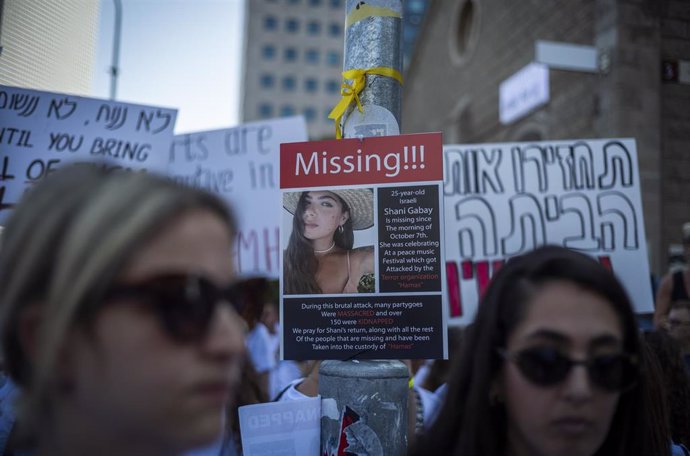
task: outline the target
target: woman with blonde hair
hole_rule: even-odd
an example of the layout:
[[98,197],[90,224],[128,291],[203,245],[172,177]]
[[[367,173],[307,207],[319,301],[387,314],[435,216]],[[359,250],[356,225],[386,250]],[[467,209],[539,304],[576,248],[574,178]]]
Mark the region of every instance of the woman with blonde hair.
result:
[[243,330],[232,304],[234,275],[231,257],[235,224],[225,205],[214,196],[153,175],[105,170],[105,166],[75,165],[61,169],[32,188],[14,210],[5,227],[0,258],[0,316],[4,357],[8,374],[21,388],[17,422],[26,444],[35,455],[178,455],[218,439],[223,429],[223,415],[239,381],[244,353]]
[[283,207],[293,215],[292,231],[284,257],[284,290],[286,294],[331,294],[369,292],[375,291],[373,283],[374,261],[373,246],[354,248],[354,230],[363,230],[373,226],[373,194],[370,188],[362,189],[335,189],[323,191],[288,192],[283,195]]

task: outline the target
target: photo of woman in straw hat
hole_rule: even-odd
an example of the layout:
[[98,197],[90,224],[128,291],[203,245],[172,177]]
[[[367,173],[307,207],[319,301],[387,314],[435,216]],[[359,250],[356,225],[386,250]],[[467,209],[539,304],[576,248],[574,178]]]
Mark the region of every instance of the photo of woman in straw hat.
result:
[[373,201],[373,191],[368,188],[360,189],[333,189],[283,193],[283,206],[292,216],[292,231],[283,257],[284,294],[331,294],[369,292],[374,292],[373,274],[374,270],[374,253],[372,245],[354,248],[354,231],[370,228],[374,224]]

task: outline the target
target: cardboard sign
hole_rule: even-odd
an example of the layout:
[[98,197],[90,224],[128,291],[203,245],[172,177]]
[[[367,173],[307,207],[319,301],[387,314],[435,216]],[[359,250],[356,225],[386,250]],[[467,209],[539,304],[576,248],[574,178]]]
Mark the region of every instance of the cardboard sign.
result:
[[170,153],[169,173],[173,179],[189,185],[206,189],[220,196],[233,208],[239,224],[236,249],[238,273],[242,275],[263,275],[274,279],[279,277],[279,228],[280,224],[279,149],[281,143],[304,141],[308,138],[304,117],[298,116],[244,124],[234,128],[192,133],[176,136]]
[[79,161],[85,162],[106,161],[116,167],[163,172],[167,169],[168,157],[177,110],[138,105],[4,86],[0,87],[0,225],[7,218],[9,211],[20,198],[26,189],[65,163]]
[[653,303],[640,193],[636,147],[633,139],[604,139],[600,140],[549,141],[532,143],[509,143],[444,146],[445,168],[444,188],[446,235],[445,239],[450,312],[451,322],[470,323],[474,317],[479,299],[494,273],[510,258],[544,244],[561,245],[593,256],[614,272],[626,288],[637,312],[651,312]]
[[441,183],[443,173],[441,135],[437,133],[287,144],[281,145],[281,188],[283,192],[284,221],[281,242],[281,317],[283,332],[283,356],[287,359],[368,359],[440,358],[447,357],[445,288],[443,206]]

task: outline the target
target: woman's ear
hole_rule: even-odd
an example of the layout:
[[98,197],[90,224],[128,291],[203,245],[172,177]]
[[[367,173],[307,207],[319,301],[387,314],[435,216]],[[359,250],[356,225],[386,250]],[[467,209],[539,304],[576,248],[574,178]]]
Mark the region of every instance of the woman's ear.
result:
[[345,224],[346,222],[350,217],[349,211],[342,212],[340,224],[341,226]]

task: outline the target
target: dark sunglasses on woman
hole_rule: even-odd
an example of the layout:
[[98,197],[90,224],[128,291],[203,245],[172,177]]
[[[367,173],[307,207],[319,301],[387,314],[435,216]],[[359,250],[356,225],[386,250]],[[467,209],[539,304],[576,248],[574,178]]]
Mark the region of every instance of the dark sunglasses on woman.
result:
[[224,288],[219,287],[205,277],[192,274],[166,274],[157,276],[133,284],[118,284],[112,287],[106,294],[105,300],[110,301],[122,299],[130,299],[141,302],[152,307],[165,330],[172,339],[181,342],[199,341],[207,333],[217,305],[223,303],[230,305],[240,314],[241,301],[238,297],[237,289],[238,285],[234,284]]
[[612,392],[623,392],[633,387],[637,379],[638,369],[637,359],[633,356],[625,353],[602,354],[594,356],[586,360],[575,360],[567,356],[557,349],[549,347],[531,347],[511,353],[505,350],[499,349],[498,353],[506,360],[514,363],[525,378],[538,386],[547,387],[557,385],[565,380],[574,366],[581,365],[586,368],[590,382],[604,390]]

